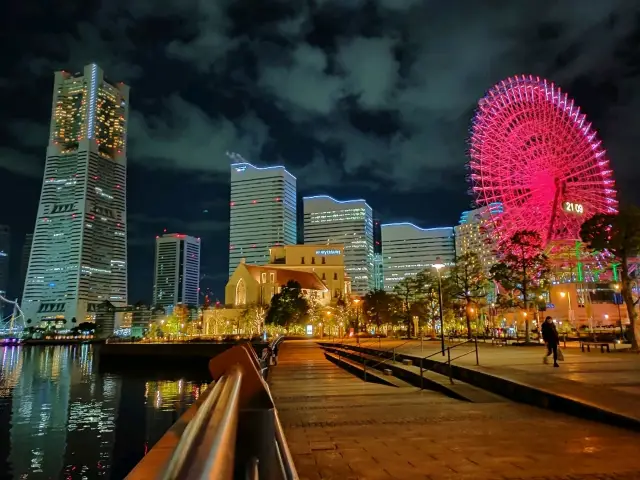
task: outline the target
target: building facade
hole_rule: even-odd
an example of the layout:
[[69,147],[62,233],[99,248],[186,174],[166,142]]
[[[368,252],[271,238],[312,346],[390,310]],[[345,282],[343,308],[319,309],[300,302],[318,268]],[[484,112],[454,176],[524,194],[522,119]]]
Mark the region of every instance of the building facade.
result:
[[[0,295],[6,298],[9,282],[10,247],[11,241],[10,228],[5,225],[0,225]],[[0,301],[0,318],[2,318],[3,307],[4,303]]]
[[498,203],[477,209],[463,212],[459,221],[459,225],[455,227],[456,249],[456,255],[461,256],[467,253],[475,253],[477,256],[486,274],[488,274],[491,267],[496,263],[495,248],[495,238],[492,234],[493,228],[492,216],[501,213],[502,209],[502,205]]
[[102,70],[96,64],[89,64],[80,73],[72,74],[62,71],[55,73],[50,131],[44,176],[22,302],[25,317],[35,323],[54,320],[69,328],[73,318],[78,323],[95,320],[96,307],[106,301],[116,306],[127,305],[127,229],[126,208],[127,122],[129,107],[129,89],[126,85],[107,81]]
[[21,299],[24,289],[25,283],[29,261],[32,244],[33,240],[33,235],[34,234],[30,233],[25,235],[24,243],[23,243],[22,247],[20,265],[20,297]]
[[290,281],[295,281],[300,285],[303,295],[309,299],[313,298],[323,305],[329,305],[332,298],[331,293],[319,277],[317,273],[290,269],[277,266],[267,265],[261,266],[249,265],[241,261],[231,276],[225,288],[225,304],[236,309],[242,309],[249,305],[268,305],[275,294]]
[[382,234],[384,290],[391,292],[398,283],[408,277],[413,276],[437,263],[454,264],[455,258],[454,228],[450,227],[423,229],[411,223],[394,223],[381,225]]
[[[230,232],[229,247],[229,276],[234,272],[241,259],[245,258],[246,264],[263,264],[269,261],[269,248],[273,246],[295,244],[297,239],[297,215],[296,178],[282,166],[258,167],[245,162],[231,164]],[[234,154],[231,158],[238,159],[242,158]]]
[[351,286],[353,294],[361,296],[375,288],[374,247],[373,217],[371,207],[363,200],[339,201],[331,197],[324,195],[320,196],[304,197],[304,244],[323,245],[343,245],[346,275],[351,279]]
[[340,299],[345,299],[351,295],[351,280],[346,273],[344,258],[344,245],[338,245],[313,245],[305,244],[280,247],[272,247],[270,253],[270,262],[265,267],[307,272],[317,274],[331,295],[330,302],[335,303]]
[[156,244],[154,278],[153,305],[165,307],[169,312],[178,305],[198,305],[200,270],[200,239],[187,235],[174,233],[156,237]]

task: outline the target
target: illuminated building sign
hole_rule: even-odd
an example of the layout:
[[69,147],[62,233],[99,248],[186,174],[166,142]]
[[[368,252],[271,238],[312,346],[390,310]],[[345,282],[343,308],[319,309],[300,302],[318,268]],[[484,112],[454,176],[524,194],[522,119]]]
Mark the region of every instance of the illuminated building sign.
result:
[[323,256],[330,256],[341,255],[342,251],[338,249],[327,249],[323,250],[316,250],[316,255]]
[[567,201],[563,203],[563,208],[565,212],[578,214],[580,215],[584,213],[584,208],[582,204]]

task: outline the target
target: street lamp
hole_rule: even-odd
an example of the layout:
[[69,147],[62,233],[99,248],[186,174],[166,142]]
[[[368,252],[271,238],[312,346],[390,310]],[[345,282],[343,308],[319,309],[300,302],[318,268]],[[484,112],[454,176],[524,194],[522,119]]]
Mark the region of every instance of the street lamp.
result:
[[445,354],[444,327],[443,324],[443,307],[442,292],[441,277],[440,270],[446,266],[441,262],[440,257],[436,257],[436,263],[432,266],[436,269],[438,278],[439,305],[440,324],[441,330],[441,349],[443,357]]
[[618,311],[619,317],[619,321],[621,338],[621,342],[625,341],[624,340],[623,326],[621,316],[620,304],[622,303],[621,299],[620,288],[620,284],[616,283],[613,286],[615,292],[614,296]]
[[359,336],[357,335],[359,331],[359,304],[361,300],[357,298],[352,301],[355,303],[356,317],[355,327],[356,341],[359,345]]
[[572,306],[571,301],[570,292],[566,292],[562,291],[561,293],[560,291],[560,296],[563,298],[567,297],[568,301],[568,318],[570,325],[574,326],[574,322]]

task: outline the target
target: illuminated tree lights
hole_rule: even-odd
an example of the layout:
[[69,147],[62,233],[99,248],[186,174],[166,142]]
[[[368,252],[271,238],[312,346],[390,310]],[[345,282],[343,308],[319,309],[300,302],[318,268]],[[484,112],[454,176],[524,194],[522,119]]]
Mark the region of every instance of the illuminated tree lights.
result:
[[478,206],[486,206],[497,203],[503,204],[502,213],[491,214],[500,239],[504,241],[520,230],[535,230],[546,243],[556,240],[578,240],[581,223],[597,213],[615,213],[617,209],[615,184],[605,151],[586,117],[568,96],[552,83],[538,77],[521,75],[504,80],[495,85],[478,103],[471,129],[468,167],[472,193]]

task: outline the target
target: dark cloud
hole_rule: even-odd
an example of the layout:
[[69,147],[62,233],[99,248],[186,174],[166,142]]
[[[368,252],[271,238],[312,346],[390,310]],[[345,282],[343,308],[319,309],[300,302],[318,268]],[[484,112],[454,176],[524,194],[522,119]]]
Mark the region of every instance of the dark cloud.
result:
[[[58,68],[98,61],[112,77],[125,78],[134,85],[130,136],[132,160],[154,168],[197,171],[222,171],[228,166],[225,151],[237,151],[256,162],[262,158],[266,144],[286,145],[288,137],[277,134],[273,137],[260,105],[269,104],[302,128],[314,149],[300,167],[307,171],[314,162],[338,162],[339,175],[319,176],[332,183],[337,177],[347,181],[364,167],[371,175],[394,181],[397,188],[408,190],[438,185],[444,173],[461,168],[465,160],[465,135],[476,101],[491,85],[507,75],[535,72],[569,86],[577,79],[618,62],[615,52],[637,25],[638,5],[631,1],[585,2],[574,0],[555,2],[545,0],[532,4],[504,1],[488,5],[473,1],[443,3],[408,0],[318,0],[293,6],[273,1],[283,17],[262,24],[237,13],[250,8],[252,2],[208,2],[200,0],[181,2],[166,0],[160,3],[146,1],[129,3],[109,2],[73,30],[56,36],[47,55],[25,59],[33,73],[45,75]],[[184,75],[203,80],[200,101],[196,101],[179,88],[172,91],[170,84],[152,88],[162,96],[153,98],[154,109],[143,108],[148,97],[139,85],[165,81],[162,75],[149,77],[149,61],[138,63],[149,46],[142,41],[139,29],[152,28],[165,58],[159,62],[181,62]],[[381,111],[393,113],[395,133],[382,136],[353,124],[352,111],[374,114]],[[238,108],[218,108],[201,95],[210,90],[213,101],[225,95],[243,104]],[[333,31],[320,42],[314,32],[327,16],[334,19]],[[621,105],[614,105],[616,122],[635,113]],[[163,20],[179,28],[163,34],[155,22]],[[351,20],[359,14],[373,20],[355,28]],[[16,170],[17,161],[4,161],[3,168]],[[336,7],[348,11],[341,19],[334,14]],[[298,164],[300,159],[284,157],[285,163]],[[624,101],[635,103],[635,93]]]
[[[132,85],[129,142],[131,244],[148,244],[164,225],[206,236],[218,253],[206,267],[226,271],[226,240],[229,150],[259,164],[283,163],[297,176],[300,193],[327,193],[344,198],[365,196],[387,221],[409,219],[424,224],[453,224],[469,202],[464,181],[468,128],[478,99],[495,83],[508,76],[533,73],[554,80],[580,104],[602,136],[624,194],[638,201],[635,185],[640,178],[640,166],[635,157],[640,106],[640,4],[635,0],[539,0],[535,2],[460,0],[452,3],[430,0],[234,0],[115,0],[75,8],[72,3],[58,9],[44,5],[39,13],[19,5],[8,33],[14,46],[6,50],[0,70],[0,180],[26,182],[36,191],[43,166],[51,104],[52,70],[79,70],[88,62],[99,62],[109,78]],[[27,212],[24,230],[31,228],[33,212]],[[441,209],[442,195],[450,198]]]

